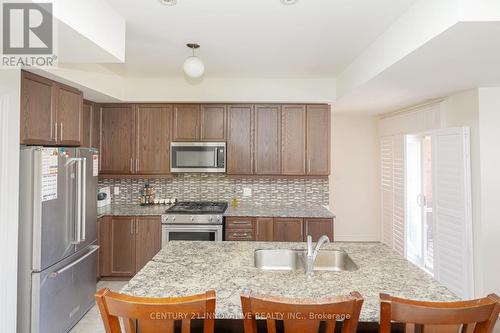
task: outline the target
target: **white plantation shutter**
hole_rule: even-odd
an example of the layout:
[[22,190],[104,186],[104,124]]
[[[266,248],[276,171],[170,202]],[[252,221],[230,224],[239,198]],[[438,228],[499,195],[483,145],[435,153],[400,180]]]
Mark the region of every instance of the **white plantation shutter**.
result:
[[394,138],[393,151],[393,181],[394,191],[393,198],[394,196],[393,209],[393,247],[400,255],[404,257],[406,253],[405,240],[405,160],[405,141],[403,136],[397,136]]
[[433,132],[432,139],[433,204],[434,224],[434,273],[437,280],[459,296],[465,298],[474,297],[473,277],[472,240],[471,195],[469,140],[469,128],[450,128]]
[[392,247],[393,242],[393,188],[394,190],[393,181],[393,137],[387,137],[381,139],[381,189],[382,235],[381,234],[382,242]]
[[394,249],[403,256],[405,255],[405,178],[404,169],[405,171],[404,161],[404,137],[401,135],[381,138],[381,178],[382,242]]

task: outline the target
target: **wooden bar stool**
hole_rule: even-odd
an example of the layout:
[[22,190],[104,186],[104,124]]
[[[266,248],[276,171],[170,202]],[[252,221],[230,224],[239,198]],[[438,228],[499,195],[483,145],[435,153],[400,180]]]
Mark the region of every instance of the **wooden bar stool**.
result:
[[257,319],[265,319],[268,333],[276,333],[276,326],[277,322],[283,321],[284,333],[318,333],[321,322],[326,323],[326,333],[334,333],[337,321],[343,321],[341,333],[352,333],[356,332],[362,305],[364,300],[358,292],[352,292],[349,296],[339,297],[332,297],[317,299],[298,299],[292,298],[267,296],[250,293],[245,293],[241,294],[241,301],[244,318],[244,333],[257,333]]
[[134,297],[112,292],[107,289],[100,289],[95,295],[104,325],[106,333],[122,333],[119,318],[122,318],[124,328],[126,333],[136,333],[136,328],[142,333],[170,333],[174,332],[174,324],[178,321],[182,321],[182,333],[189,333],[191,328],[191,319],[204,319],[203,328],[204,333],[214,333],[214,321],[216,298],[215,291],[208,291],[204,294],[173,298],[156,298]]
[[402,323],[405,325],[405,333],[419,332],[424,333],[436,332],[445,333],[450,332],[459,333],[491,333],[494,327],[500,311],[500,299],[497,295],[493,294],[481,299],[455,302],[433,302],[417,301],[399,298],[384,294],[380,294],[380,333],[391,333],[391,321]]

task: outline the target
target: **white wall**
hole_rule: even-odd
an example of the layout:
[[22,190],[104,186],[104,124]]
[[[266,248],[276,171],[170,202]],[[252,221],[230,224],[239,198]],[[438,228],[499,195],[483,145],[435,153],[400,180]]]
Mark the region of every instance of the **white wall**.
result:
[[380,176],[378,118],[370,116],[358,116],[338,115],[334,114],[332,118],[332,149],[331,153],[332,159],[331,163],[332,167],[330,179],[330,207],[336,215],[335,226],[335,241],[380,241]]
[[85,98],[98,102],[240,102],[286,102],[309,103],[333,103],[336,99],[336,80],[331,78],[205,78],[201,80],[193,80],[185,78],[144,78],[123,76],[114,72],[105,66],[92,64],[65,64],[56,69],[46,70],[32,70],[33,72],[70,85],[82,90]]
[[184,78],[159,79],[149,78],[144,79],[138,78],[125,78],[124,83],[124,101],[172,101],[183,102],[187,101],[206,102],[266,102],[331,103],[336,100],[336,79],[320,78],[311,79],[303,78],[207,78],[197,81]]
[[481,236],[479,245],[484,264],[482,268],[483,277],[482,290],[480,291],[483,295],[494,292],[500,295],[500,261],[499,257],[500,249],[499,243],[500,235],[500,211],[499,207],[500,201],[500,88],[479,88],[479,97],[480,156],[481,188]]
[[16,332],[17,281],[18,221],[19,162],[20,80],[20,70],[0,70],[0,77],[0,265],[1,269],[0,278],[0,320],[2,332]]

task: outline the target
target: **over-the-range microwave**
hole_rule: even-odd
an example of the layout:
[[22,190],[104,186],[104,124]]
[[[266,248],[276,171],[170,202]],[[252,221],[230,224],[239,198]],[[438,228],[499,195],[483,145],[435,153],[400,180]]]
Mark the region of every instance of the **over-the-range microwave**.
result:
[[172,173],[193,172],[217,172],[222,173],[226,172],[226,142],[171,142],[171,158],[170,160]]

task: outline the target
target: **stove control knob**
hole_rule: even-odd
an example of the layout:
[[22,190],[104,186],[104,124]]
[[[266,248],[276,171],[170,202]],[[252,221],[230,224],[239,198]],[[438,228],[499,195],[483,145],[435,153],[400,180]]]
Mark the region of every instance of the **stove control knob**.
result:
[[194,220],[194,216],[191,216],[191,222],[195,221]]
[[209,216],[208,219],[209,222],[212,222],[212,216]]
[[164,222],[168,222],[169,221],[169,217],[167,216],[164,217]]
[[[172,218],[172,222],[174,222],[176,218],[175,217],[174,215]],[[167,219],[168,219],[168,218],[167,217]]]

